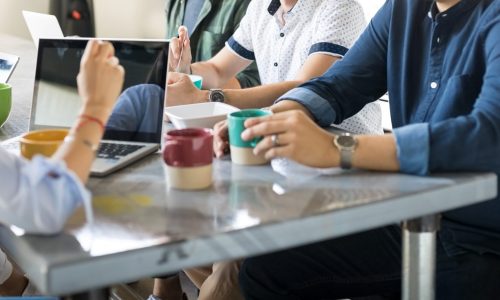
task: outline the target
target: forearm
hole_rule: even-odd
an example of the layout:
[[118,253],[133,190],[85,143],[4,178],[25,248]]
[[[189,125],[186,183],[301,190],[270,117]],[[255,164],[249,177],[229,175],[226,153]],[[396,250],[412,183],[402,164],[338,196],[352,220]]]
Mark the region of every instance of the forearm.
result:
[[396,150],[396,142],[394,136],[390,133],[385,135],[357,135],[358,143],[356,150],[354,151],[352,164],[354,168],[379,171],[399,171],[399,163]]
[[[103,130],[97,122],[78,119],[68,135],[71,137],[68,141],[63,144],[54,155],[53,158],[60,160],[64,160],[68,169],[72,170],[82,182],[86,182],[90,172],[90,168],[95,156],[95,152],[93,146],[99,145],[103,135]],[[82,115],[87,115],[92,116],[100,120],[105,124],[108,119],[108,112],[96,111],[89,108],[82,111]]]
[[203,62],[199,62],[191,64],[191,73],[194,74],[199,75],[203,77],[203,89],[220,88],[225,86],[234,76],[230,76],[225,72],[217,67],[218,66],[210,61]]
[[300,84],[300,81],[286,81],[284,82],[276,83],[245,89],[230,89],[224,90],[226,101],[229,104],[242,109],[247,108],[256,108],[267,107],[273,105],[274,101],[282,95]]

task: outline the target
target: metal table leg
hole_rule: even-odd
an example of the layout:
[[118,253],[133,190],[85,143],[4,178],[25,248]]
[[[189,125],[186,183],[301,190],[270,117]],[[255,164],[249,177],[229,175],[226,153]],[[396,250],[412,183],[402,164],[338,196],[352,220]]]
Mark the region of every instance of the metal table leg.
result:
[[435,297],[435,278],[436,256],[436,233],[439,229],[440,219],[440,215],[429,215],[417,219],[405,221],[402,226],[403,232],[403,267],[402,274],[403,278],[402,283],[402,299],[407,300],[433,300]]
[[76,294],[69,296],[62,297],[62,299],[67,300],[109,300],[110,298],[110,289],[108,288],[103,288],[99,289],[94,289],[89,291]]

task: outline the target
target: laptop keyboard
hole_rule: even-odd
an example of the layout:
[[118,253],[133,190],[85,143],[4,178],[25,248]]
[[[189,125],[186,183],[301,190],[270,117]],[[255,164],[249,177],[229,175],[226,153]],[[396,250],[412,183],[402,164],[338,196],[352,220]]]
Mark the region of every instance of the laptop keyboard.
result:
[[101,143],[97,152],[97,157],[107,159],[119,159],[132,153],[146,146],[143,145],[136,145],[120,144],[101,142]]

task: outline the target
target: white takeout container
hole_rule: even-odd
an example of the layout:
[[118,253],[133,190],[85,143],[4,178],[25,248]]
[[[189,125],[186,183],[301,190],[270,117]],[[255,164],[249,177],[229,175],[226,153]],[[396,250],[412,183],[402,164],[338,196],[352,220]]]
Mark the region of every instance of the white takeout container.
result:
[[240,110],[237,108],[227,104],[216,102],[207,102],[203,103],[191,104],[168,107],[165,108],[165,113],[176,129],[190,128],[192,127],[211,128],[218,122],[226,119],[228,114]]

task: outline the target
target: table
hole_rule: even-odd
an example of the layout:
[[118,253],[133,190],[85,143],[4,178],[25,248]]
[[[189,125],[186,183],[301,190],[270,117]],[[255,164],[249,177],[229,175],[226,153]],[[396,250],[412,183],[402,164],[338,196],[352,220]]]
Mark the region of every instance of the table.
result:
[[[0,227],[0,240],[3,248],[27,273],[34,284],[45,294],[66,295],[89,291],[79,295],[83,299],[105,299],[108,295],[105,287],[115,283],[132,281],[142,277],[171,272],[190,267],[208,264],[217,261],[251,256],[341,236],[407,220],[404,224],[403,299],[432,299],[434,295],[434,259],[435,237],[439,222],[437,213],[480,202],[496,197],[497,181],[495,174],[444,174],[431,177],[421,177],[398,174],[339,170],[328,176],[314,177],[299,173],[292,177],[281,176],[268,166],[234,166],[227,158],[214,161],[214,182],[212,188],[201,191],[181,191],[167,188],[161,156],[154,154],[117,173],[103,179],[91,179],[88,186],[94,193],[93,203],[95,216],[93,224],[86,223],[81,210],[77,212],[60,235],[48,237],[21,235],[19,230]],[[25,118],[11,119],[13,128],[24,128]],[[2,128],[3,139],[11,137],[16,130],[4,132]]]

